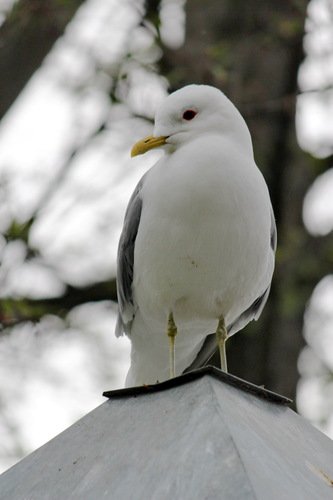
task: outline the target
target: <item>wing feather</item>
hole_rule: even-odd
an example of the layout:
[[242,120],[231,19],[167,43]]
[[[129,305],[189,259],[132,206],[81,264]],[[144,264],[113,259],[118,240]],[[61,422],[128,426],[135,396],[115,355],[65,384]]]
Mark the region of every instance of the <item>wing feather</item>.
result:
[[117,284],[118,306],[118,315],[116,329],[116,336],[121,336],[124,332],[129,333],[130,328],[135,312],[135,304],[134,304],[132,287],[134,267],[134,258],[135,242],[140,222],[142,207],[142,199],[141,192],[145,175],[137,185],[130,199],[125,215],[123,229],[120,238],[118,247],[117,268]]

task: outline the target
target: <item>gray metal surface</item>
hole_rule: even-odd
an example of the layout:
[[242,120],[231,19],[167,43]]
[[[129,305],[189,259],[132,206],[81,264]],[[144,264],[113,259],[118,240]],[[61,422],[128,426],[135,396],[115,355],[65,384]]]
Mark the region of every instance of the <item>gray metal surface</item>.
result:
[[324,500],[333,498],[333,488],[330,482],[333,477],[333,442],[284,405],[226,383],[211,374],[203,373],[201,377],[159,392],[129,395],[110,399],[58,436],[5,473],[0,478],[0,500],[56,500],[67,499],[94,500],[104,499],[121,500],[201,500],[205,499]]

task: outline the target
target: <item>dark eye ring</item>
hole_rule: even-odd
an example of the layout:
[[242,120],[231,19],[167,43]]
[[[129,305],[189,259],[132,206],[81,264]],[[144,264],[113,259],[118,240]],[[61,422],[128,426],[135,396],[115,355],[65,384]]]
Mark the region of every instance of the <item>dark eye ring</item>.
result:
[[191,109],[189,109],[185,111],[182,116],[183,119],[189,121],[193,119],[197,114],[197,112]]

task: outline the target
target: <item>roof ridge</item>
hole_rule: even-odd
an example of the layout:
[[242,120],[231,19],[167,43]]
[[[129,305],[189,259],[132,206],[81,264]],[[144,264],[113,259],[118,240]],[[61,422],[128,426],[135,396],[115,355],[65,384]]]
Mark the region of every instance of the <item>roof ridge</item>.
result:
[[129,396],[138,396],[144,394],[148,394],[165,390],[191,382],[206,375],[210,375],[227,384],[257,396],[275,403],[279,403],[283,405],[288,405],[292,403],[292,400],[284,396],[278,394],[265,388],[254,384],[229,373],[224,372],[212,365],[207,365],[207,366],[191,371],[174,378],[165,381],[150,385],[145,385],[107,391],[103,392],[103,396],[110,398],[119,398]]

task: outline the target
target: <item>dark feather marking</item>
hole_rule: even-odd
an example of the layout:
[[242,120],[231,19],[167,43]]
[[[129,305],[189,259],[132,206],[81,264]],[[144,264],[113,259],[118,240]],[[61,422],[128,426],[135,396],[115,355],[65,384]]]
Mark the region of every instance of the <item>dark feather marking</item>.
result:
[[274,252],[276,251],[277,243],[277,231],[275,219],[274,214],[272,208],[271,211],[271,232],[270,241],[271,247]]

